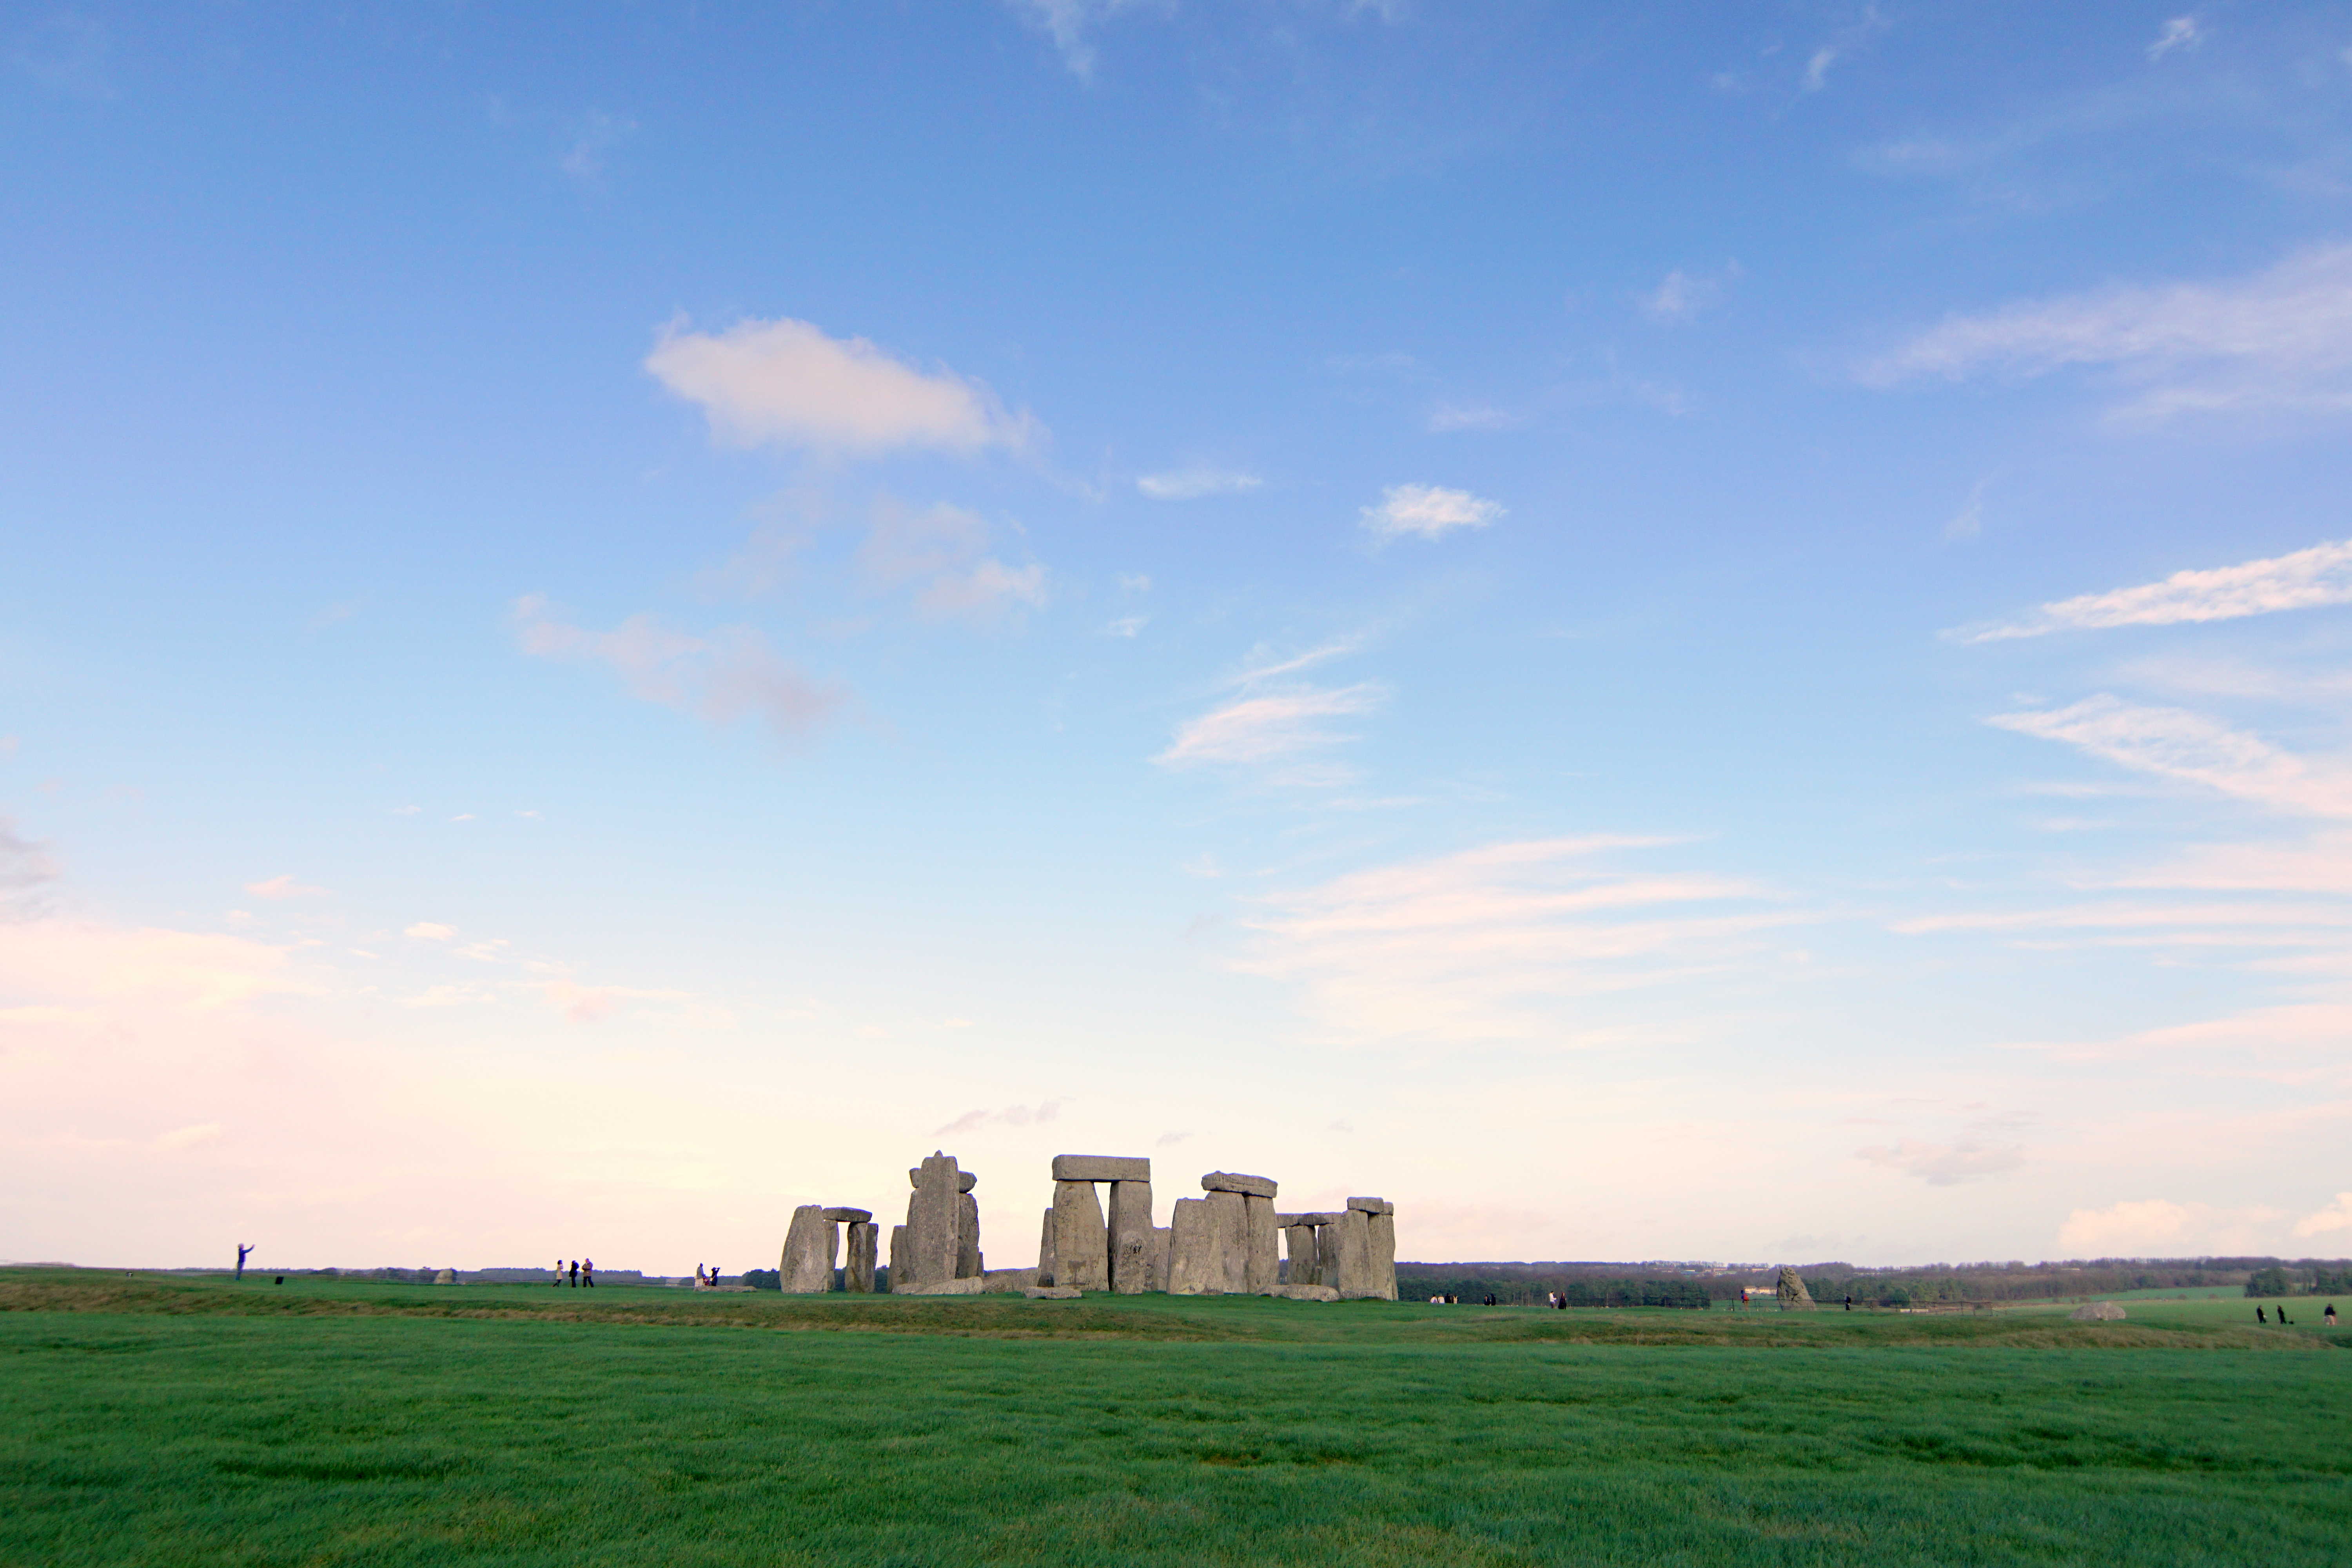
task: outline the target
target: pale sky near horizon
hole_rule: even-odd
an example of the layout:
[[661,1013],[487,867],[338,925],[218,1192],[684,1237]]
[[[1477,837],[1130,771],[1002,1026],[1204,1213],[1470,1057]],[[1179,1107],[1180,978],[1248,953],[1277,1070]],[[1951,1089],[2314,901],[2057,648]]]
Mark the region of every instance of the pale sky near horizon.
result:
[[907,1167],[939,1148],[977,1171],[990,1264],[1030,1263],[1055,1152],[1150,1155],[1166,1207],[1213,1168],[1274,1176],[1289,1208],[1391,1197],[1403,1258],[1794,1261],[2352,1253],[2352,5],[1833,5],[1621,7],[1357,0],[984,0],[920,6],[131,6],[100,1],[0,21],[0,1258],[117,1264],[435,1265],[770,1266],[797,1203],[904,1210]]

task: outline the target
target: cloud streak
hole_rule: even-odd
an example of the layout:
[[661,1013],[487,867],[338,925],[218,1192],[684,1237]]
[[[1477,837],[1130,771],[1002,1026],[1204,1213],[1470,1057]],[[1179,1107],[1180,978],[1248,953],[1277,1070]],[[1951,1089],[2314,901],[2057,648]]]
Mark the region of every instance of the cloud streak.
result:
[[1010,414],[986,385],[946,371],[919,371],[862,338],[835,339],[805,321],[748,319],[717,333],[696,332],[675,324],[665,329],[644,367],[673,393],[702,407],[717,438],[740,446],[773,444],[870,458],[900,449],[927,449],[970,456],[992,447],[1021,450],[1040,434],[1030,416]]
[[2352,778],[2341,765],[2313,763],[2207,716],[2185,710],[2136,705],[2102,693],[2062,709],[1998,715],[1987,722],[2013,732],[2063,742],[2132,771],[2183,782],[2280,811],[2325,817],[2352,817]]
[[2157,422],[2180,414],[2272,410],[2339,412],[2352,408],[2352,244],[2309,247],[2257,274],[2224,282],[2111,287],[1950,318],[1858,371],[1864,384],[1883,387],[1929,375],[1955,381],[1994,371],[2029,379],[2072,366],[2104,367],[2141,390],[2116,411],[2125,419]]
[[1258,476],[1244,472],[1203,468],[1193,468],[1140,476],[1136,481],[1138,490],[1150,499],[1163,500],[1192,500],[1213,495],[1241,493],[1259,489],[1263,481]]
[[1500,503],[1462,490],[1421,484],[1388,486],[1380,503],[1360,509],[1361,525],[1381,542],[1411,536],[1433,541],[1458,530],[1485,528],[1506,513]]
[[844,706],[847,693],[838,686],[811,679],[777,657],[756,630],[740,626],[720,628],[705,637],[671,630],[646,614],[634,615],[611,632],[595,632],[554,620],[543,595],[519,598],[511,614],[520,647],[530,657],[603,664],[617,673],[632,694],[722,726],[756,715],[781,739],[802,738]]
[[1964,642],[1976,643],[2035,637],[2063,630],[2209,622],[2352,602],[2352,542],[2338,542],[2225,567],[2180,571],[2160,581],[2043,604],[2030,616],[2015,622],[1958,630],[1946,634]]

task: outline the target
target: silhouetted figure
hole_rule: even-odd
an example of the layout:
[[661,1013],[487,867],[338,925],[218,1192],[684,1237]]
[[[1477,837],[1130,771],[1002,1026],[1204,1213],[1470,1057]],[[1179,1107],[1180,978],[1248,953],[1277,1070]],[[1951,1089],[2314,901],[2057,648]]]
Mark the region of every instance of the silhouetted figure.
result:
[[2257,1310],[2258,1322],[2267,1324],[2268,1320],[2265,1309],[2258,1304]]
[[578,1288],[580,1268],[579,1260],[573,1259],[570,1265],[570,1288]]
[[1496,1305],[1497,1301],[1496,1297],[1493,1293],[1489,1293],[1486,1296],[1484,1304],[1490,1307]]
[[2291,1321],[2283,1304],[2277,1313],[2278,1323],[2283,1326],[2291,1326]]
[[594,1284],[593,1259],[583,1259],[583,1282],[584,1287],[593,1288]]
[[2324,1312],[2323,1319],[2325,1326],[2331,1328],[2336,1327],[2337,1321],[2336,1310],[2333,1302],[2329,1302]]
[[250,1244],[236,1244],[237,1256],[235,1279],[241,1280],[246,1268],[247,1258],[254,1248]]
[[555,1264],[551,1284],[554,1288],[562,1288],[564,1283],[564,1260],[559,1257]]
[[1853,1308],[1853,1299],[1850,1294],[1844,1298],[1843,1304],[1844,1310],[1851,1312]]

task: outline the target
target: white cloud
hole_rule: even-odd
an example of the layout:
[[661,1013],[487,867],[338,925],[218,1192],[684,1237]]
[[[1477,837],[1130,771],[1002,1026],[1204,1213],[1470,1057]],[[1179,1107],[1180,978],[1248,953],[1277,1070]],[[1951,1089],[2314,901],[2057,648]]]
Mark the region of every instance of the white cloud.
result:
[[2147,47],[2147,55],[2151,61],[2159,59],[2177,49],[2193,48],[2203,41],[2204,35],[2194,16],[2183,16],[2169,19],[2164,23],[2156,39]]
[[12,818],[0,817],[0,899],[22,899],[39,887],[57,879],[60,872],[58,864],[43,845],[17,836]]
[[839,686],[814,681],[775,656],[759,632],[744,626],[721,627],[706,637],[669,630],[646,614],[633,615],[613,632],[593,632],[551,619],[545,596],[532,594],[517,600],[512,613],[521,650],[532,657],[600,662],[615,670],[634,695],[724,725],[748,714],[758,714],[780,738],[802,736],[844,704],[846,695]]
[[977,1131],[991,1126],[1024,1127],[1054,1123],[1057,1117],[1060,1105],[1055,1101],[1045,1101],[1034,1107],[1017,1105],[992,1110],[976,1109],[933,1131],[933,1137],[955,1136]]
[[267,995],[302,994],[310,988],[289,973],[287,950],[233,936],[148,928],[117,928],[51,919],[0,922],[0,996],[13,1008],[24,1004],[60,1002],[79,1006],[125,1002],[175,1013],[205,1013]]
[[1042,608],[1047,600],[1045,567],[1034,563],[1016,568],[985,553],[991,542],[987,522],[968,510],[941,503],[918,512],[887,497],[877,502],[869,531],[858,559],[870,580],[887,588],[915,584],[917,611],[928,618],[985,621],[1024,608]]
[[1433,433],[1448,433],[1465,430],[1503,430],[1517,428],[1526,423],[1525,418],[1503,409],[1485,405],[1442,405],[1429,416],[1427,426]]
[[2298,1238],[2352,1231],[2352,1191],[2336,1194],[2333,1203],[2296,1222],[2292,1233]]
[[2125,768],[2192,784],[2274,809],[2321,816],[2352,816],[2352,776],[2337,764],[2315,765],[2204,715],[2184,710],[2138,706],[2103,693],[2060,710],[1998,715],[1987,722],[2012,731],[2066,742]]
[[1048,37],[1070,71],[1082,81],[1091,81],[1097,56],[1087,35],[1099,23],[1133,4],[1135,0],[1006,0],[1013,10],[1027,23]]
[[161,1134],[153,1142],[160,1150],[175,1151],[218,1140],[225,1131],[219,1122],[206,1122],[182,1127]]
[[1757,930],[1789,917],[1723,907],[1757,900],[1758,889],[1736,879],[1706,874],[1629,872],[1613,868],[1603,857],[1659,841],[1595,837],[1501,843],[1436,858],[1381,867],[1268,896],[1244,923],[1257,937],[1256,948],[1237,968],[1303,985],[1309,1010],[1339,1034],[1361,1037],[1512,1038],[1548,1034],[1573,1044],[1573,1030],[1545,1016],[1543,1003],[1665,983],[1732,961]]
[[1642,309],[1655,320],[1670,323],[1687,321],[1722,301],[1729,283],[1743,275],[1738,262],[1731,262],[1717,275],[1696,274],[1678,268],[1670,271],[1654,289],[1641,299]]
[[2129,626],[2210,622],[2297,609],[2352,603],[2352,542],[2338,542],[2225,567],[2180,571],[2160,581],[2048,603],[2024,620],[1950,633],[1971,643],[2032,637],[2065,629],[2101,629]]
[[583,185],[593,187],[601,184],[604,168],[604,155],[632,136],[638,128],[635,122],[596,110],[582,121],[569,148],[558,161],[562,172]]
[[2143,390],[2117,412],[2129,419],[2158,420],[2179,413],[2283,409],[2340,411],[2352,407],[2352,244],[2306,248],[2259,274],[2222,283],[2116,286],[1948,319],[1859,372],[1862,381],[1880,387],[1926,374],[1958,380],[1991,369],[2031,377],[2074,365],[2107,367]]
[[1206,496],[1244,492],[1260,488],[1263,481],[1258,476],[1244,472],[1202,468],[1194,468],[1140,476],[1136,481],[1137,489],[1150,499],[1164,500],[1192,500]]
[[1140,631],[1149,622],[1149,616],[1142,615],[1131,615],[1113,619],[1104,627],[1105,635],[1131,639],[1139,636]]
[[299,884],[291,874],[283,875],[245,885],[244,890],[255,897],[270,900],[285,900],[324,895],[328,890],[320,887]]
[[416,940],[437,942],[448,942],[457,935],[455,929],[447,925],[430,921],[418,921],[404,928],[404,934]]
[[713,335],[667,327],[644,364],[669,390],[703,406],[718,437],[746,446],[772,442],[851,455],[871,456],[899,448],[926,448],[971,455],[991,447],[1023,449],[1038,433],[1028,415],[1010,415],[986,386],[943,370],[926,374],[860,338],[835,339],[806,321],[750,319]]
[[1919,1178],[1930,1185],[1950,1185],[2013,1170],[2024,1163],[2024,1147],[2020,1143],[1966,1140],[1951,1144],[1936,1144],[1905,1139],[1891,1146],[1865,1148],[1858,1152],[1859,1157],[1877,1165]]
[[2103,1209],[2075,1209],[2059,1229],[2057,1239],[2061,1249],[2078,1257],[2168,1257],[2227,1255],[2260,1249],[2269,1237],[2280,1213],[2265,1207],[2221,1208],[2204,1203],[2181,1204],[2161,1199],[2121,1201]]
[[1506,513],[1502,505],[1464,490],[1418,484],[1386,487],[1381,504],[1361,509],[1361,525],[1382,542],[1410,535],[1433,541],[1456,529],[1486,527]]
[[1165,765],[1179,766],[1208,763],[1260,763],[1343,742],[1353,737],[1323,727],[1323,720],[1372,712],[1386,696],[1377,684],[1366,682],[1338,689],[1300,688],[1295,690],[1242,697],[1185,723],[1169,748],[1152,760]]

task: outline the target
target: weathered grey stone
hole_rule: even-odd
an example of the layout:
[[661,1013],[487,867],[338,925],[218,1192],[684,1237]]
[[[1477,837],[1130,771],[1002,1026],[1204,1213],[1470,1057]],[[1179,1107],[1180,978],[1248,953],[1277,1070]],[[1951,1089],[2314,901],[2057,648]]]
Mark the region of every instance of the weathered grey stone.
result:
[[1055,1283],[1055,1211],[1050,1205],[1044,1212],[1039,1254],[1038,1275],[1040,1284],[1050,1285]]
[[1206,1192],[1228,1192],[1263,1197],[1270,1200],[1277,1194],[1277,1184],[1270,1179],[1258,1176],[1214,1171],[1201,1177],[1202,1187]]
[[1149,1179],[1121,1179],[1111,1182],[1108,1230],[1109,1262],[1109,1289],[1119,1294],[1144,1293],[1150,1287],[1153,1228],[1151,1224],[1152,1191]]
[[[936,1152],[916,1173],[919,1178],[909,1203],[904,1268],[908,1283],[926,1285],[958,1278],[961,1208],[960,1174],[955,1158]],[[898,1275],[894,1269],[893,1289],[897,1289]]]
[[1317,1239],[1317,1228],[1301,1225],[1284,1226],[1287,1250],[1286,1284],[1295,1287],[1320,1286],[1322,1282],[1320,1253]]
[[824,1216],[828,1223],[862,1223],[873,1221],[872,1211],[851,1207],[827,1207],[824,1212]]
[[1211,1295],[1223,1293],[1223,1262],[1217,1248],[1213,1217],[1207,1199],[1178,1199],[1171,1205],[1170,1254],[1166,1289],[1171,1294]]
[[785,1293],[825,1293],[831,1291],[836,1232],[835,1226],[826,1220],[824,1205],[809,1205],[795,1208],[780,1259],[780,1289]]
[[1058,1180],[1055,1184],[1055,1284],[1087,1290],[1106,1290],[1110,1288],[1108,1238],[1104,1216],[1092,1182]]
[[926,1282],[912,1286],[903,1292],[898,1290],[894,1283],[893,1293],[926,1296],[977,1294],[984,1293],[985,1278],[976,1276],[964,1279],[952,1279]]
[[1024,1289],[1021,1293],[1029,1300],[1078,1300],[1083,1293],[1076,1289],[1066,1287],[1031,1286]]
[[2111,1301],[2097,1301],[2084,1304],[2070,1313],[2070,1320],[2076,1321],[2125,1321],[2127,1312],[2120,1304]]
[[1339,1267],[1336,1279],[1327,1278],[1327,1282],[1334,1285],[1342,1300],[1379,1299],[1380,1292],[1374,1271],[1369,1213],[1352,1208],[1347,1211],[1339,1225],[1328,1228],[1337,1232],[1339,1238]]
[[961,1172],[959,1175],[959,1192],[969,1193],[976,1186],[976,1173]]
[[1372,1213],[1368,1216],[1371,1258],[1371,1281],[1379,1299],[1392,1300],[1397,1299],[1394,1218],[1392,1209]]
[[984,1270],[982,1277],[984,1293],[1014,1293],[1038,1285],[1037,1270],[1034,1268]]
[[1248,1239],[1244,1194],[1228,1189],[1207,1192],[1201,1201],[1208,1205],[1215,1250],[1218,1288],[1223,1293],[1240,1294],[1248,1290]]
[[1366,1197],[1351,1196],[1347,1201],[1347,1209],[1374,1215],[1393,1213],[1393,1205],[1387,1201],[1378,1197]]
[[893,1226],[890,1234],[889,1289],[897,1293],[903,1276],[902,1264],[905,1254],[904,1245],[905,1226]]
[[1150,1160],[1144,1158],[1065,1154],[1054,1157],[1052,1175],[1057,1181],[1118,1182],[1122,1181],[1150,1182]]
[[1252,1194],[1244,1194],[1244,1290],[1251,1294],[1270,1294],[1279,1286],[1279,1241],[1272,1198]]
[[1269,1293],[1287,1300],[1324,1302],[1335,1302],[1339,1300],[1339,1292],[1331,1287],[1317,1284],[1287,1284]]
[[1345,1211],[1318,1211],[1299,1214],[1295,1220],[1296,1224],[1317,1227],[1335,1226],[1339,1223]]
[[850,1222],[846,1231],[847,1243],[844,1281],[845,1291],[853,1293],[871,1293],[875,1292],[879,1226],[869,1220]]
[[1816,1305],[1801,1276],[1793,1267],[1783,1267],[1780,1269],[1776,1288],[1776,1293],[1781,1310],[1812,1310]]
[[435,1272],[433,1282],[436,1285],[454,1285],[457,1283],[456,1273],[453,1269],[443,1268]]
[[1170,1258],[1171,1246],[1171,1227],[1155,1227],[1152,1233],[1151,1268],[1149,1289],[1157,1292],[1165,1292],[1169,1288]]
[[1320,1276],[1320,1282],[1336,1288],[1339,1279],[1340,1237],[1342,1226],[1336,1217],[1332,1223],[1316,1230]]
[[983,1272],[980,1242],[980,1221],[976,1200],[967,1188],[958,1194],[959,1215],[958,1245],[955,1276],[959,1278],[976,1277]]

